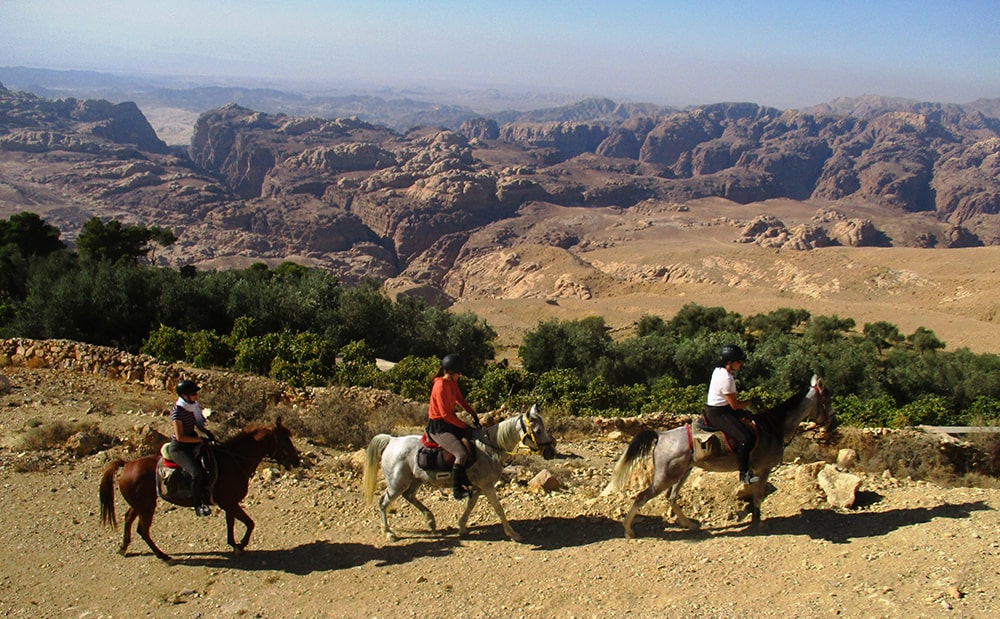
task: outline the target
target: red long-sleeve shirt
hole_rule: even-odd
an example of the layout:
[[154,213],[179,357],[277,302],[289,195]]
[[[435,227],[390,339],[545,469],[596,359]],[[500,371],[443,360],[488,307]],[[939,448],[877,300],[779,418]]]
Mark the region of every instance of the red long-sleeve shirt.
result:
[[444,376],[434,377],[429,403],[428,414],[428,419],[439,419],[460,428],[466,428],[467,424],[458,417],[455,410],[456,404],[471,415],[474,411],[462,395],[456,380],[445,378]]

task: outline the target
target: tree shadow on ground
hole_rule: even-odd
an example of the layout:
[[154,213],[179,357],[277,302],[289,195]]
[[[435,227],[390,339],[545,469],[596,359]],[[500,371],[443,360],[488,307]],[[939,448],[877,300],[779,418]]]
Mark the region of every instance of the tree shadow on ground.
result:
[[839,511],[831,509],[806,509],[795,515],[765,518],[761,521],[762,529],[754,531],[748,521],[736,523],[689,532],[683,529],[676,529],[677,525],[661,517],[645,517],[640,515],[633,524],[637,537],[646,537],[694,540],[720,536],[773,535],[802,535],[835,543],[849,543],[852,539],[882,536],[906,526],[925,523],[937,518],[966,519],[974,512],[992,509],[982,501],[914,508],[894,509],[882,512]]
[[855,538],[875,537],[885,535],[900,528],[910,525],[926,523],[938,518],[957,519],[968,519],[973,512],[991,510],[983,501],[941,505],[927,508],[923,507],[888,510],[884,512],[862,512],[838,511],[826,509],[807,509],[797,516],[780,517],[768,519],[769,527],[768,533],[775,534],[807,535],[814,539],[820,539],[835,543],[846,543]]
[[[621,523],[602,516],[580,515],[575,517],[556,517],[550,516],[529,520],[511,520],[510,524],[524,539],[526,544],[537,550],[552,550],[562,548],[582,546],[625,536]],[[498,522],[487,526],[475,527],[470,526],[465,540],[500,541],[509,539],[504,532],[502,526]]]
[[174,555],[173,564],[252,571],[279,571],[303,576],[314,572],[346,569],[374,562],[377,567],[404,564],[422,557],[440,557],[450,555],[461,542],[457,537],[443,538],[379,547],[365,544],[332,542],[321,540],[286,549],[245,551],[241,556],[235,556],[230,553],[209,552]]

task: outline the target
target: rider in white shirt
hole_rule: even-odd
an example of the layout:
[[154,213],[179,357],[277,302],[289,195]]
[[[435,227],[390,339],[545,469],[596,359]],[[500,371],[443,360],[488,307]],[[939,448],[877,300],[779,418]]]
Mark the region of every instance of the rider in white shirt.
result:
[[737,395],[734,373],[741,368],[746,359],[744,351],[736,345],[729,344],[722,346],[719,363],[713,372],[708,391],[704,416],[709,424],[721,430],[737,443],[736,453],[740,472],[740,481],[744,484],[757,483],[761,479],[750,470],[749,462],[754,440],[753,432],[740,420],[747,415],[746,410],[753,404],[753,400],[740,400]]

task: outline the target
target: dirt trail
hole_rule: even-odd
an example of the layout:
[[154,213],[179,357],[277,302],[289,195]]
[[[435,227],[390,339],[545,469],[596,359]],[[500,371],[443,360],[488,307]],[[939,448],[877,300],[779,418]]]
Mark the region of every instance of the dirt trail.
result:
[[[704,532],[690,533],[673,525],[660,498],[651,502],[636,523],[637,540],[625,540],[621,523],[629,498],[598,496],[624,443],[608,437],[560,443],[558,460],[515,457],[498,492],[514,527],[527,539],[523,545],[507,541],[492,509],[483,500],[472,513],[469,537],[458,539],[454,528],[461,504],[430,488],[420,494],[436,515],[441,531],[429,533],[417,511],[400,502],[390,520],[402,540],[389,544],[379,532],[374,508],[362,505],[359,471],[350,463],[354,454],[298,443],[309,465],[287,473],[265,464],[257,472],[244,505],[257,524],[248,552],[234,558],[225,543],[225,521],[220,512],[198,520],[191,511],[161,503],[151,533],[161,548],[175,557],[175,565],[160,563],[137,537],[124,558],[117,553],[122,531],[100,527],[97,491],[100,472],[121,447],[82,458],[16,449],[18,435],[37,421],[97,418],[100,427],[126,432],[137,426],[166,423],[154,404],[171,398],[99,379],[48,371],[8,371],[15,389],[0,398],[0,459],[5,497],[0,506],[0,617],[616,617],[622,615],[680,617],[987,617],[1000,605],[1000,490],[940,487],[926,483],[865,475],[858,507],[846,511],[828,507],[820,490],[794,465],[780,466],[773,479],[776,490],[763,505],[766,533],[749,533],[733,499],[734,475],[694,473],[685,488],[685,508],[704,523]],[[564,489],[548,494],[531,493],[525,482],[544,465],[559,477]],[[116,496],[119,519],[127,506]]]

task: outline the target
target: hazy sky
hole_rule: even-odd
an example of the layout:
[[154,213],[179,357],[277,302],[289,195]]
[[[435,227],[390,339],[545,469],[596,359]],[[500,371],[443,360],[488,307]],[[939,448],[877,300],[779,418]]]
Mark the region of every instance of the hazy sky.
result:
[[965,103],[981,97],[1000,98],[1000,0],[977,0],[675,1],[555,1],[315,0],[0,0],[0,65],[139,73],[223,76],[230,82],[247,77],[308,80],[323,84],[364,83],[394,87],[491,88],[512,92],[537,91],[590,95],[674,105],[746,101],[785,108],[811,105],[843,96],[877,94],[930,101]]

